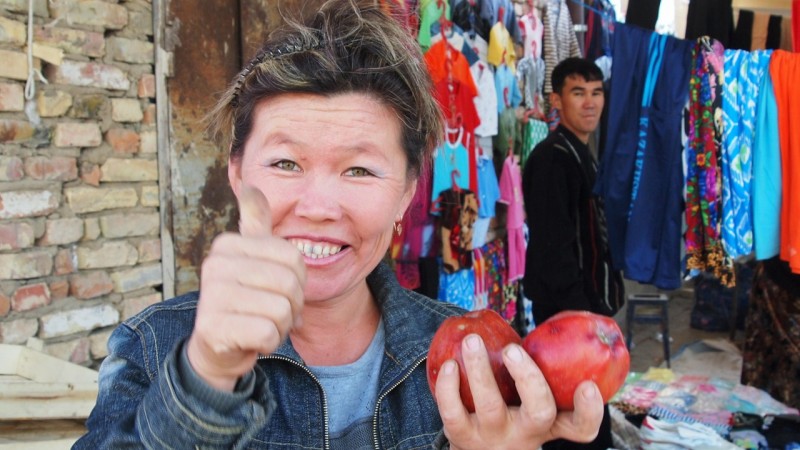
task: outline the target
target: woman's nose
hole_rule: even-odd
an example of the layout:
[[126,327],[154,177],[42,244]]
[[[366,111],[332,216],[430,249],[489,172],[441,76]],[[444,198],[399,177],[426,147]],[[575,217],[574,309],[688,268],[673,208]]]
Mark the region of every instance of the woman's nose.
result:
[[337,186],[336,177],[309,177],[303,185],[302,191],[298,198],[295,208],[295,214],[313,221],[336,220],[341,219],[342,211],[340,197],[342,190],[341,186]]

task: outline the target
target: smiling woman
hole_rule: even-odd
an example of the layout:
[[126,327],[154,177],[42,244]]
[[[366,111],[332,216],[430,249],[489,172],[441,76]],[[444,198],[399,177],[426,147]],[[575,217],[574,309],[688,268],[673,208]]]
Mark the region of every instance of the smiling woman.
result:
[[459,398],[459,374],[452,361],[442,367],[435,399],[428,390],[425,361],[433,333],[446,318],[465,311],[403,289],[382,261],[390,243],[395,223],[400,221],[414,194],[417,177],[442,133],[441,120],[421,54],[413,39],[373,1],[331,0],[309,19],[293,22],[271,35],[258,54],[235,79],[210,116],[212,129],[229,154],[228,176],[240,210],[240,232],[218,235],[202,267],[201,290],[154,306],[123,323],[109,339],[110,354],[101,367],[98,402],[87,423],[89,431],[74,447],[87,449],[141,446],[148,448],[420,448],[536,448],[546,440],[559,437],[587,441],[596,434],[603,410],[596,385],[586,382],[575,396],[576,412],[556,414],[551,392],[534,362],[515,344],[504,348],[504,361],[520,392],[522,406],[504,407],[483,344],[475,335],[463,351],[477,411],[469,414]]

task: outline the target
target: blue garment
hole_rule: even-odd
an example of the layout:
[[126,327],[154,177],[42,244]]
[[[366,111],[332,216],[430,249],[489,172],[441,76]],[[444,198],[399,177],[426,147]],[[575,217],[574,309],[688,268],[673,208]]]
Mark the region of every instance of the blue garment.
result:
[[500,192],[499,185],[494,166],[491,159],[480,157],[476,157],[476,163],[479,207],[478,212],[478,218],[490,218],[495,217],[496,202],[500,199]]
[[780,144],[777,106],[771,77],[768,70],[762,80],[757,107],[755,138],[753,149],[753,179],[751,185],[753,226],[755,255],[758,260],[768,259],[778,254],[780,241],[780,219],[782,184]]
[[[453,179],[454,175],[457,186],[463,189],[469,189],[469,155],[467,149],[462,145],[460,135],[458,139],[454,144],[446,140],[435,152],[433,168],[433,176],[431,196],[432,203],[435,205],[437,199],[442,192],[453,187]],[[454,174],[455,169],[458,173]]]
[[[109,355],[101,365],[97,403],[87,422],[88,432],[72,449],[106,449],[127,447],[235,449],[282,448],[323,448],[329,438],[322,388],[288,340],[272,354],[259,360],[253,372],[242,380],[234,393],[220,392],[202,383],[199,390],[190,388],[180,366],[183,345],[193,329],[198,296],[195,292],[152,306],[121,324],[112,334],[109,341]],[[438,409],[429,389],[424,361],[433,335],[445,318],[464,313],[461,309],[401,288],[388,265],[380,264],[366,279],[380,309],[385,328],[385,345],[382,353],[378,399],[373,437],[377,447],[384,448],[439,448],[445,444]]]
[[682,206],[681,111],[687,101],[692,43],[669,36],[655,36],[652,31],[617,23],[614,35],[614,64],[612,71],[606,139],[595,190],[604,200],[608,227],[608,240],[614,267],[622,270],[626,278],[666,289],[675,289],[681,285],[681,236]]
[[516,77],[507,65],[503,64],[496,68],[495,75],[495,85],[497,98],[498,114],[502,113],[507,107],[515,107],[519,106],[522,100],[522,95],[519,89]]
[[725,81],[722,101],[724,125],[723,130],[723,144],[721,149],[722,163],[721,167],[722,201],[721,240],[726,253],[733,259],[751,253],[753,249],[753,229],[751,213],[751,183],[753,171],[753,148],[755,133],[757,104],[761,82],[768,70],[771,50],[763,51],[724,50]]
[[461,308],[468,310],[473,310],[475,303],[475,272],[471,268],[458,270],[452,273],[446,272],[443,266],[440,265],[439,278],[439,287],[438,298],[442,301],[456,305]]

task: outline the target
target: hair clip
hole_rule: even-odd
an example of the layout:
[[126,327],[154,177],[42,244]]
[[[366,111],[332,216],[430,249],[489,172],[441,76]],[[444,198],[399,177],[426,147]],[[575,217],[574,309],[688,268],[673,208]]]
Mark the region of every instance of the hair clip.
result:
[[319,49],[323,47],[324,41],[320,40],[313,44],[302,45],[296,44],[287,44],[274,50],[266,51],[263,50],[255,56],[238,76],[231,101],[232,107],[238,107],[238,97],[245,80],[255,68],[266,60],[308,51]]

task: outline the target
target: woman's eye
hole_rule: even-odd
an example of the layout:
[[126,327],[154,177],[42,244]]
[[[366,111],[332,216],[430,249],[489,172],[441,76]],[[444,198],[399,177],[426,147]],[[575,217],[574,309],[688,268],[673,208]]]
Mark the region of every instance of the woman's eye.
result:
[[298,167],[296,163],[292,161],[286,160],[281,160],[273,164],[276,167],[280,169],[290,171],[294,171],[298,170]]
[[372,173],[366,169],[361,167],[355,167],[348,170],[347,174],[354,177],[363,177],[372,175]]

